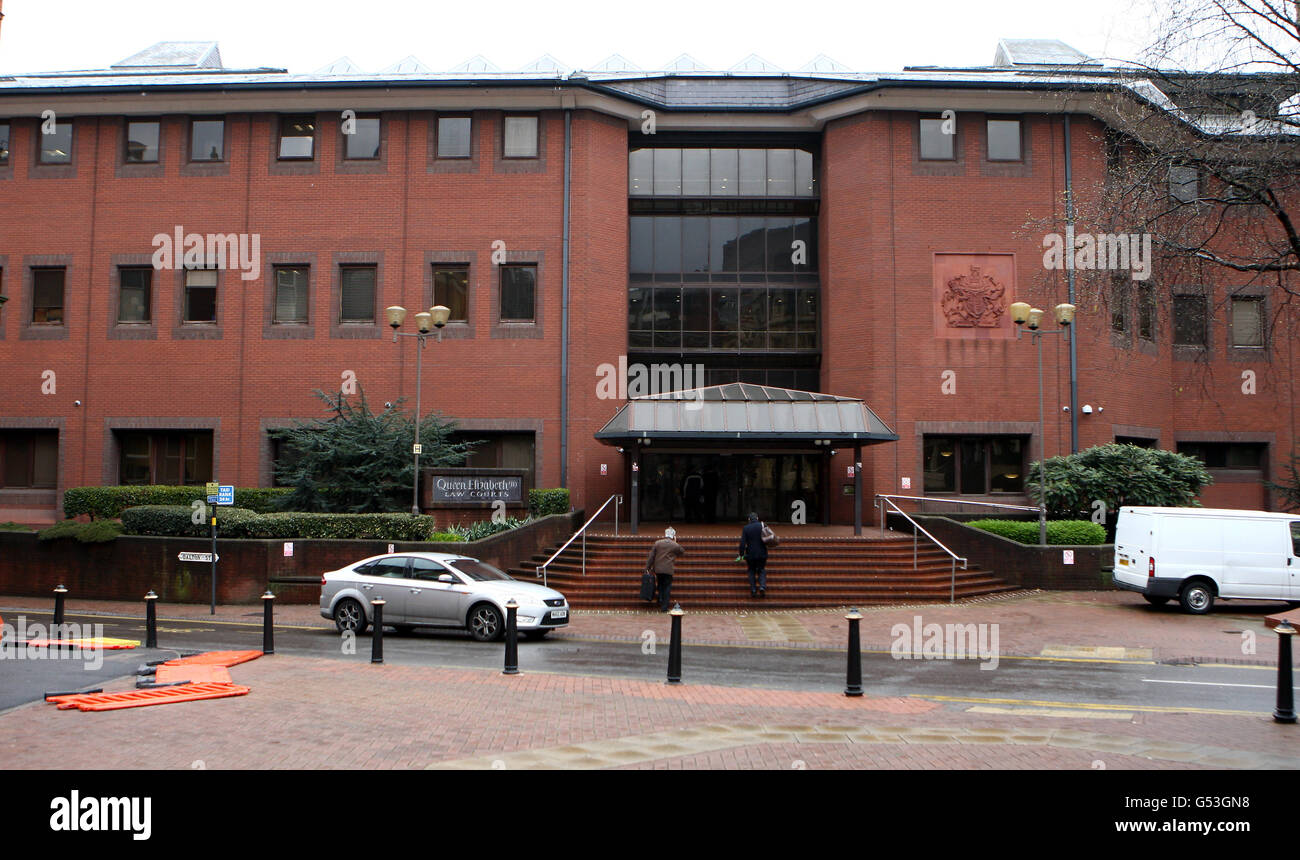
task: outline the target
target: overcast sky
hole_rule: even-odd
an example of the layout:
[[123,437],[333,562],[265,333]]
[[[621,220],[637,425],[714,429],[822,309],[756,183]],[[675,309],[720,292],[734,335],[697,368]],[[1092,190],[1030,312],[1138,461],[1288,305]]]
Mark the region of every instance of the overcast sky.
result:
[[458,3],[416,0],[132,0],[126,3],[103,0],[4,0],[0,42],[0,73],[104,68],[160,40],[217,40],[226,67],[270,66],[306,74],[346,55],[364,71],[376,71],[412,53],[435,71],[444,71],[478,53],[505,70],[517,69],[547,52],[575,67],[592,66],[616,52],[645,70],[660,69],[679,54],[688,53],[710,68],[725,69],[754,52],[784,69],[794,70],[821,52],[859,72],[898,71],[905,65],[986,65],[992,61],[998,38],[1058,38],[1095,58],[1132,58],[1145,44],[1151,32],[1150,0],[1093,0],[1086,4],[1031,0],[974,3],[969,0],[848,0],[844,2],[773,0],[499,0]]

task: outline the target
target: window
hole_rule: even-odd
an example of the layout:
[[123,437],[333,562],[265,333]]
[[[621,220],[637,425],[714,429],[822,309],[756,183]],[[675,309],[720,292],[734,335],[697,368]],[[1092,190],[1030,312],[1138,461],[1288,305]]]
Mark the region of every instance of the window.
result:
[[64,300],[65,268],[33,269],[33,308],[32,323],[37,324],[53,324],[62,325],[64,321]]
[[468,315],[467,311],[468,297],[468,266],[458,265],[433,265],[433,304],[445,306],[450,310],[449,321],[466,323]]
[[381,135],[381,119],[373,117],[360,117],[355,119],[355,128],[353,133],[345,135],[345,159],[352,160],[374,160],[379,158]]
[[284,431],[274,431],[268,431],[271,448],[271,461],[272,487],[292,486],[291,471],[296,468],[302,457],[301,451],[288,439]]
[[58,431],[0,431],[0,487],[11,488],[55,488],[57,481],[58,459]]
[[1129,305],[1131,296],[1129,279],[1122,273],[1117,273],[1112,277],[1110,300],[1111,330],[1116,333],[1127,333],[1129,326]]
[[633,347],[753,349],[757,350],[816,349],[818,344],[818,288],[755,287],[741,288],[673,287],[633,287],[629,289],[628,308],[629,345]]
[[458,443],[471,442],[476,443],[467,455],[464,463],[465,467],[482,469],[495,468],[528,469],[527,484],[532,485],[535,466],[535,437],[532,432],[516,433],[498,433],[478,431],[464,431],[453,435],[452,441]]
[[399,558],[383,559],[373,563],[360,571],[367,576],[403,579],[407,578],[408,557],[397,557]]
[[988,119],[986,125],[987,147],[987,158],[991,161],[1022,161],[1021,128],[1021,120]]
[[342,266],[340,273],[340,323],[375,323],[375,291],[377,266],[366,266]]
[[1214,442],[1203,443],[1189,442],[1179,442],[1176,447],[1177,453],[1192,456],[1202,461],[1207,468],[1218,468],[1248,470],[1262,470],[1268,445],[1261,443],[1236,443]]
[[70,121],[57,121],[49,133],[44,132],[44,123],[41,124],[39,162],[43,164],[70,164],[72,159],[72,147],[73,129]]
[[812,152],[797,149],[716,149],[659,147],[635,149],[629,153],[629,197],[655,196],[708,197],[815,197],[817,193]]
[[1198,295],[1174,295],[1173,300],[1173,312],[1174,346],[1186,346],[1203,347],[1208,346],[1206,297]]
[[1263,348],[1265,344],[1264,327],[1263,299],[1259,297],[1234,297],[1231,301],[1231,316],[1232,346],[1242,348]]
[[1144,437],[1115,436],[1115,444],[1126,444],[1153,450],[1157,448],[1157,440],[1152,438]]
[[0,123],[0,166],[7,166],[9,162],[9,149],[10,125],[7,123]]
[[127,132],[126,136],[124,160],[128,163],[157,163],[159,159],[160,124],[157,120],[151,121],[128,121],[126,125]]
[[151,283],[152,269],[143,267],[121,267],[119,271],[119,298],[117,323],[122,324],[147,323],[151,322]]
[[1137,325],[1139,337],[1146,340],[1155,340],[1156,308],[1155,292],[1153,286],[1143,284],[1138,289]]
[[224,160],[224,119],[197,119],[191,121],[190,161],[201,162],[218,162]]
[[505,158],[534,158],[538,156],[538,118],[534,116],[506,116],[503,121],[504,141],[503,154]]
[[1294,556],[1300,557],[1300,522],[1292,521],[1290,524],[1290,530],[1292,541],[1292,550]]
[[920,150],[920,159],[925,160],[955,160],[955,149],[954,145],[955,133],[948,133],[945,129],[952,120],[936,119],[923,119],[919,120]]
[[183,322],[189,324],[215,323],[217,319],[217,271],[192,269],[185,272],[185,289],[183,315]]
[[1024,485],[1026,438],[1010,436],[974,437],[946,436],[925,436],[923,446],[924,490],[930,492],[984,495],[991,493],[1021,493]]
[[535,321],[535,300],[537,269],[535,265],[511,265],[500,267],[501,289],[500,318],[504,321]]
[[432,560],[420,558],[412,558],[410,578],[429,581],[438,581],[439,577],[445,574],[451,576],[456,583],[463,584],[462,580],[447,568]]
[[120,455],[119,464],[119,483],[126,485],[156,484],[167,485],[194,485],[211,481],[213,476],[213,435],[211,431],[117,431]]
[[444,117],[438,117],[437,132],[437,158],[470,158],[472,154],[472,121],[470,117]]
[[1180,202],[1189,203],[1196,201],[1199,197],[1199,173],[1197,168],[1190,166],[1174,165],[1169,168],[1169,192],[1171,197]]
[[306,324],[308,320],[308,304],[309,268],[305,266],[278,266],[274,268],[275,280],[275,303],[272,323],[279,324]]
[[310,115],[298,115],[280,117],[279,159],[300,159],[309,160],[314,157],[315,117]]

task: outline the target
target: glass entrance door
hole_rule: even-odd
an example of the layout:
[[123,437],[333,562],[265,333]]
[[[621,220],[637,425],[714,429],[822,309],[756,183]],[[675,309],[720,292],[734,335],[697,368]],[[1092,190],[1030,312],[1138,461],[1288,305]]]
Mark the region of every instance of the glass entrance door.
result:
[[647,453],[643,456],[640,474],[640,518],[646,521],[720,523],[741,523],[752,510],[763,519],[775,522],[789,522],[798,502],[802,502],[805,522],[818,522],[821,516],[821,468],[820,455],[797,453],[729,454],[701,453]]

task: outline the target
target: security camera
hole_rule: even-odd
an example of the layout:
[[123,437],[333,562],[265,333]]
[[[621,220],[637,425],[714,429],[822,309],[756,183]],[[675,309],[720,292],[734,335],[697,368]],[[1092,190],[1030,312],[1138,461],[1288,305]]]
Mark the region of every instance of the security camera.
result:
[[81,401],[79,400],[75,400],[74,403],[74,407],[80,407],[81,405]]
[[1094,411],[1090,404],[1084,404],[1080,411],[1084,414],[1090,414]]
[[1062,409],[1063,412],[1068,413],[1070,412],[1070,407],[1068,406],[1063,406]]
[[392,409],[393,407],[393,403],[391,402],[385,402],[384,407],[385,405],[385,409]]

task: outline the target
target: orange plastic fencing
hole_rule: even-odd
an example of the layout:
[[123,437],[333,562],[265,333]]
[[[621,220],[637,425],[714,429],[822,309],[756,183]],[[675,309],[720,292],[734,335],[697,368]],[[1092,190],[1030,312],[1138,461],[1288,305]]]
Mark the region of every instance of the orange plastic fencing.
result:
[[211,665],[228,667],[253,660],[263,655],[262,651],[213,651],[189,657],[175,659],[166,661],[163,665],[168,666],[197,665]]
[[103,711],[172,703],[246,695],[250,692],[250,688],[230,683],[196,683],[182,686],[155,689],[137,690],[116,693],[82,694],[50,697],[47,701],[56,703],[59,710],[78,709],[82,711]]
[[164,665],[158,666],[155,675],[155,682],[161,684],[188,681],[196,683],[231,683],[232,679],[229,670],[223,666],[195,664],[178,666]]
[[82,638],[78,639],[51,640],[47,639],[31,639],[19,644],[24,644],[30,647],[49,647],[78,648],[90,650],[113,650],[134,649],[140,645],[139,640],[134,640],[107,638]]

